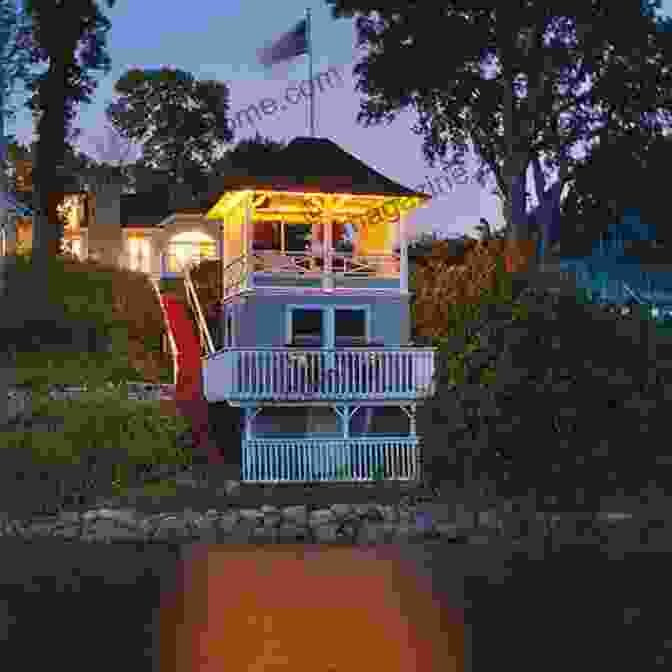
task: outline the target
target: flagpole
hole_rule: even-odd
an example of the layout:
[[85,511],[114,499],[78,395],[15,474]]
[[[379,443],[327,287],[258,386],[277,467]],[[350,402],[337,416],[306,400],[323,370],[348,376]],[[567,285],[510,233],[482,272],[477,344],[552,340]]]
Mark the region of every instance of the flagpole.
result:
[[315,138],[314,119],[314,92],[313,71],[312,48],[312,38],[311,15],[309,7],[306,11],[307,32],[309,72],[309,87],[310,95],[309,99],[310,113],[310,131],[311,137]]

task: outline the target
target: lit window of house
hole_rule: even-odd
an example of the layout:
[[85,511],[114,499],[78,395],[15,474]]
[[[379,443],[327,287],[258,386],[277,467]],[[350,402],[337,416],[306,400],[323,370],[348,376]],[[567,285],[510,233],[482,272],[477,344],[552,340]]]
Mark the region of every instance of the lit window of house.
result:
[[128,239],[128,253],[129,269],[150,273],[150,240],[136,236]]
[[167,264],[167,271],[171,273],[180,273],[183,265],[192,260],[197,262],[203,259],[216,258],[216,243],[211,238],[204,234],[199,232],[184,232],[173,237],[168,247]]
[[82,258],[81,240],[80,238],[76,238],[72,240],[72,252],[76,257],[80,259]]

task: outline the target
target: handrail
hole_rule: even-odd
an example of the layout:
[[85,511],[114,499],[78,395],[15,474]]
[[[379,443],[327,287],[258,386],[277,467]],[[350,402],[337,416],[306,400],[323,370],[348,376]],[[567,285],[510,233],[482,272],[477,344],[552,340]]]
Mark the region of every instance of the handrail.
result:
[[364,345],[356,347],[349,346],[330,348],[308,347],[280,346],[245,346],[227,347],[217,352],[246,351],[287,351],[293,353],[309,352],[324,353],[336,352],[334,353],[353,351],[351,352],[374,351],[390,351],[409,350],[415,352],[435,352],[439,348],[428,346],[386,346]]
[[174,384],[177,385],[179,370],[179,355],[175,340],[173,335],[168,316],[162,301],[158,284],[155,278],[150,276],[149,279],[157,295],[164,322],[166,326],[173,360],[174,380]]
[[197,323],[202,341],[205,336],[205,343],[208,356],[215,353],[215,349],[204,317],[200,305],[193,283],[191,279],[190,270],[191,261],[187,261],[183,266],[183,275],[187,298],[196,315]]
[[437,347],[425,346],[372,346],[332,348],[302,348],[286,346],[249,346],[225,347],[211,354],[206,356],[206,360],[221,356],[224,356],[231,352],[244,352],[248,353],[259,352],[285,352],[294,356],[306,353],[310,354],[317,353],[332,354],[353,353],[357,354],[362,352],[373,353],[400,352],[438,352]]

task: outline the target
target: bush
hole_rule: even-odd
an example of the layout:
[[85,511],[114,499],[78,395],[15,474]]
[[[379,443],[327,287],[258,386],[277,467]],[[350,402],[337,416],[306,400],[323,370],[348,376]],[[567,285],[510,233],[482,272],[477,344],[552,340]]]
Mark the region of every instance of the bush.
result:
[[161,353],[155,344],[160,343],[165,327],[158,298],[147,276],[141,273],[103,265],[93,261],[80,261],[72,257],[63,256],[50,260],[47,287],[34,289],[45,293],[49,303],[41,304],[41,313],[36,315],[26,288],[31,287],[31,254],[15,256],[7,281],[9,290],[4,301],[3,322],[0,326],[0,339],[6,348],[26,353],[50,352],[55,355],[104,354],[122,361],[125,368],[140,372],[134,377],[150,382],[171,381],[172,361],[169,353]]
[[158,402],[129,400],[124,385],[115,388],[92,390],[73,400],[51,400],[44,393],[36,396],[33,409],[34,417],[59,418],[63,426],[56,431],[19,430],[3,433],[3,443],[0,453],[2,464],[3,494],[7,495],[8,487],[27,478],[34,484],[42,478],[49,483],[35,490],[30,488],[30,507],[39,507],[40,491],[43,505],[53,504],[55,499],[61,503],[69,493],[88,491],[90,498],[112,493],[120,488],[135,484],[159,466],[180,468],[191,465],[192,455],[178,445],[177,437],[190,426],[180,415],[163,415]]
[[660,478],[669,452],[664,440],[668,426],[664,400],[672,379],[672,340],[659,334],[649,321],[623,319],[569,296],[558,296],[529,289],[512,304],[490,305],[477,320],[463,326],[470,335],[469,342],[444,338],[437,358],[437,395],[418,410],[418,427],[423,439],[423,456],[432,486],[451,479],[465,485],[481,482],[506,498],[533,497],[538,509],[556,507],[599,510],[601,498],[637,495],[655,478]]

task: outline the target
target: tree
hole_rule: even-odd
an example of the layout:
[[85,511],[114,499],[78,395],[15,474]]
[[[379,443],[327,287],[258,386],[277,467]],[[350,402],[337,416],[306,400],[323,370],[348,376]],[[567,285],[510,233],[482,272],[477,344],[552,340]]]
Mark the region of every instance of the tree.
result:
[[[637,207],[645,221],[660,223],[662,214],[665,210],[666,176],[672,151],[672,137],[655,137],[647,142],[634,133],[615,139],[606,137],[594,147],[588,159],[575,169],[568,183],[568,193],[562,205],[562,217],[572,224],[567,235],[562,238],[562,249],[575,252],[580,249],[587,253],[594,241],[604,234],[609,226],[619,220],[625,208]],[[658,227],[660,238],[670,238],[665,229]]]
[[[47,70],[28,78],[27,85],[33,94],[28,104],[36,121],[37,144],[34,170],[33,271],[45,270],[49,257],[59,255],[63,230],[57,208],[61,198],[67,142],[79,134],[72,127],[78,104],[90,102],[97,83],[90,71],[109,72],[111,62],[106,50],[106,37],[111,25],[95,0],[71,0],[66,3],[49,0],[25,0],[25,7],[31,19],[31,28],[23,34],[30,51],[32,65],[48,62]],[[115,0],[103,0],[109,9],[115,4]]]
[[[15,90],[15,85],[27,75],[28,58],[22,44],[21,29],[25,24],[26,16],[17,10],[16,4],[10,0],[0,0],[0,197],[3,201],[0,205],[0,227],[6,237],[8,232],[7,221],[7,212],[4,205],[8,190],[7,171],[7,158],[8,140],[5,135],[5,119],[14,115],[14,111],[9,105],[9,101]],[[14,368],[7,349],[0,341],[0,426],[8,421],[8,390],[10,383],[14,382]],[[0,260],[0,301],[6,292],[6,274],[9,270],[10,257]]]
[[[536,0],[513,3],[464,1],[435,3],[397,2],[394,7],[346,0],[326,0],[335,18],[357,16],[358,46],[368,48],[368,55],[353,69],[359,80],[356,88],[366,95],[357,119],[368,125],[392,121],[399,112],[409,107],[415,109],[419,120],[412,130],[423,137],[423,151],[431,166],[451,148],[451,163],[462,168],[467,151],[474,151],[481,163],[475,177],[482,185],[488,172],[494,176],[503,205],[508,237],[513,241],[529,237],[525,207],[525,189],[528,166],[542,156],[549,169],[575,165],[570,149],[587,144],[605,128],[614,135],[640,124],[652,135],[660,132],[667,122],[672,86],[669,21],[654,16],[661,2],[625,0],[617,4],[600,0],[566,0],[561,3]],[[540,201],[552,203],[555,196],[543,188]],[[439,43],[441,47],[441,66],[433,68]]]
[[261,136],[258,131],[253,138],[240,140],[223,158],[220,169],[242,172],[251,175],[263,175],[269,171],[269,160],[272,156],[286,147],[286,143]]
[[[7,186],[5,167],[7,161],[8,139],[5,134],[5,120],[15,116],[15,111],[8,103],[15,91],[16,84],[27,77],[29,59],[23,43],[22,30],[26,28],[27,18],[25,14],[17,9],[16,3],[12,0],[0,0],[0,172],[0,194],[6,194]],[[0,205],[0,227],[4,227],[6,214],[4,207]]]
[[182,70],[165,67],[157,70],[130,69],[116,82],[114,90],[120,97],[106,106],[106,113],[112,124],[122,137],[142,144],[142,163],[150,168],[167,170],[176,181],[194,185],[203,183],[204,178],[212,169],[222,145],[231,142],[234,133],[228,122],[229,92],[227,85],[213,80],[196,80],[192,74]]

